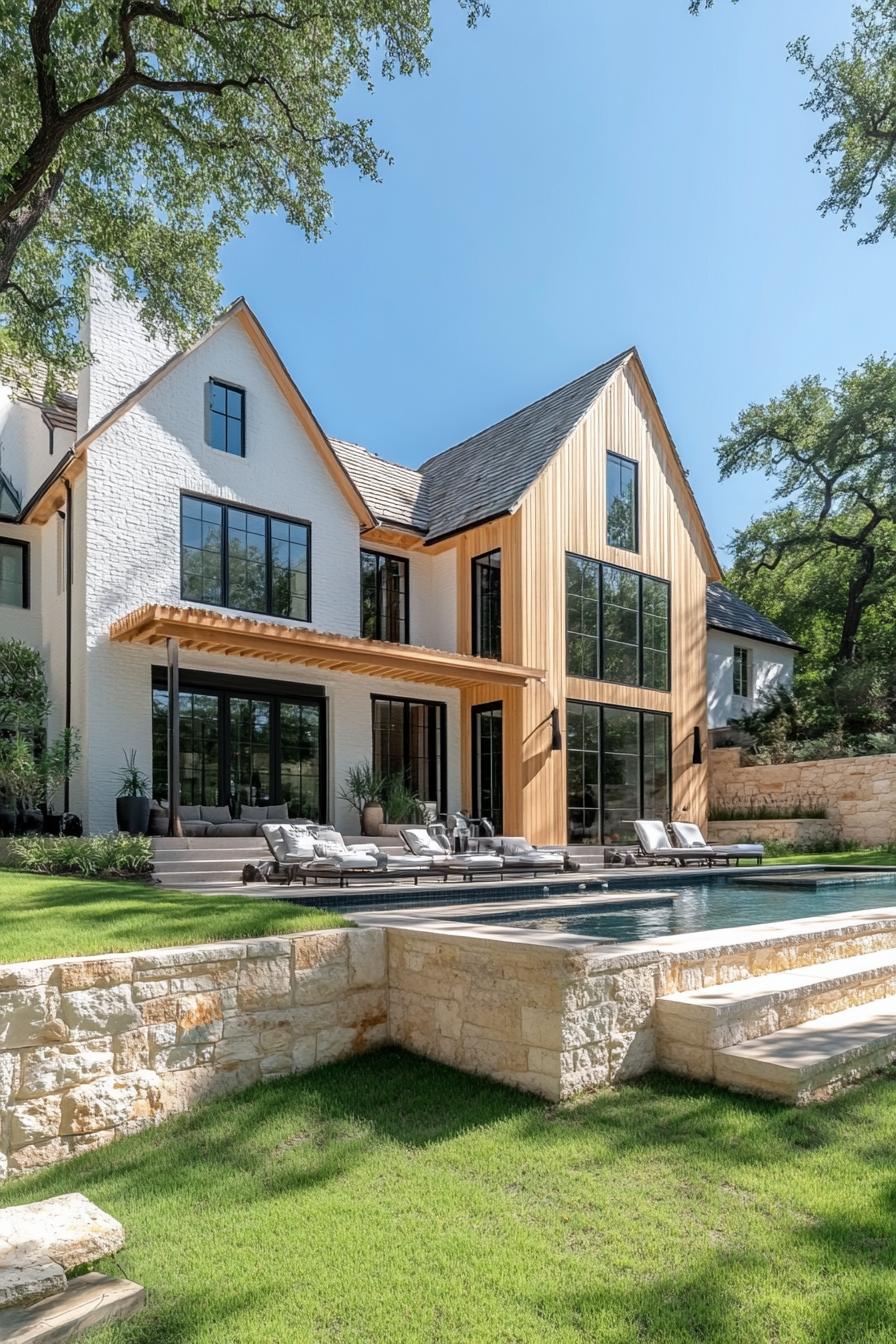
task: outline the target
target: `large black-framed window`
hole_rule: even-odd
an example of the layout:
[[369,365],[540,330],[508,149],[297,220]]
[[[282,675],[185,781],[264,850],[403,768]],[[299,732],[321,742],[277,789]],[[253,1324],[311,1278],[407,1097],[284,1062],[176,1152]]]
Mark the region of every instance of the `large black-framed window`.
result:
[[361,633],[363,637],[398,643],[409,643],[409,563],[407,558],[362,549],[360,554],[361,574]]
[[473,706],[472,711],[472,800],[473,816],[488,818],[494,825],[496,834],[503,834],[503,704],[499,701]]
[[670,654],[671,590],[668,581],[578,555],[566,554],[566,638],[568,675],[664,691],[670,691]]
[[230,455],[244,457],[246,445],[245,434],[245,389],[215,379],[209,379],[206,388],[207,441],[212,448]]
[[425,802],[434,801],[440,814],[446,811],[447,788],[446,731],[447,708],[444,702],[372,695],[372,762],[375,773],[381,777],[401,775],[409,790]]
[[569,843],[583,844],[627,843],[634,840],[633,819],[642,818],[668,820],[671,807],[671,716],[663,713],[570,699],[567,703],[567,819]]
[[634,552],[639,550],[638,501],[638,462],[608,451],[606,458],[606,536],[607,544]]
[[30,606],[29,578],[30,560],[29,543],[5,537],[0,537],[0,605],[26,609]]
[[[179,701],[180,719],[181,801],[184,805],[228,805],[237,816],[243,807],[287,803],[290,816],[326,820],[326,700],[323,687],[255,678],[242,678],[181,669]],[[165,667],[152,668],[153,795],[158,798],[167,798],[167,722],[168,700]]]
[[472,561],[472,651],[475,655],[501,660],[501,550],[497,549],[476,557]]
[[254,613],[280,616],[303,621],[311,619],[311,527],[307,522],[183,493],[181,497],[181,597],[186,600],[199,601]]

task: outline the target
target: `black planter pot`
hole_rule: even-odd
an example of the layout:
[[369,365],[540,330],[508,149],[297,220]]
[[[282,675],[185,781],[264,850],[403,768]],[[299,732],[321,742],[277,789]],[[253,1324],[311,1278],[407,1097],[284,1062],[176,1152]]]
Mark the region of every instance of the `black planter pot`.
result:
[[0,807],[0,835],[5,836],[11,836],[15,834],[16,828],[17,814],[14,807]]
[[44,833],[53,836],[59,836],[61,833],[63,815],[45,811],[44,814]]
[[132,796],[125,796],[116,798],[116,810],[118,829],[131,835],[141,835],[146,834],[148,826],[151,801],[148,797]]
[[44,828],[44,816],[40,809],[34,808],[26,808],[21,811],[20,816],[20,824],[22,832],[26,834],[41,833]]

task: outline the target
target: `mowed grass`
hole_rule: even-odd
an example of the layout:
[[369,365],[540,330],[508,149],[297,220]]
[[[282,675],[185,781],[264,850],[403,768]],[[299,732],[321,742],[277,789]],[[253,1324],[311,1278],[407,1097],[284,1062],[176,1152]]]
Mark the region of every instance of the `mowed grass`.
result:
[[872,1079],[823,1107],[793,1110],[658,1076],[558,1107],[391,1050],[252,1089],[3,1189],[1,1205],[78,1189],[124,1222],[128,1244],[106,1271],[126,1274],[147,1287],[149,1306],[141,1316],[90,1336],[98,1344],[465,1344],[858,1344],[893,1340],[896,1313],[896,1091],[892,1078]]
[[841,864],[846,865],[896,866],[896,848],[887,847],[885,848],[871,848],[845,852],[795,854],[771,858],[767,858],[765,862],[782,864],[805,863]]
[[201,895],[131,882],[113,882],[28,875],[0,870],[0,963],[224,940],[344,926],[348,922],[336,914],[313,908],[222,894]]

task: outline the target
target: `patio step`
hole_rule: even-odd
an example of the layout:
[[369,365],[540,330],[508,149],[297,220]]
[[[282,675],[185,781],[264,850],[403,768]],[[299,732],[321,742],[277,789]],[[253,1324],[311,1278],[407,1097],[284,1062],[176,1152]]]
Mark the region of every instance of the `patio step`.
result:
[[859,1005],[896,995],[896,948],[887,948],[868,953],[668,995],[657,1000],[657,1060],[661,1067],[710,1080],[717,1074],[716,1064],[719,1051]]
[[724,1086],[797,1104],[824,1099],[862,1077],[881,1070],[896,1061],[896,996],[890,996],[809,1021],[715,1052],[716,1081]]

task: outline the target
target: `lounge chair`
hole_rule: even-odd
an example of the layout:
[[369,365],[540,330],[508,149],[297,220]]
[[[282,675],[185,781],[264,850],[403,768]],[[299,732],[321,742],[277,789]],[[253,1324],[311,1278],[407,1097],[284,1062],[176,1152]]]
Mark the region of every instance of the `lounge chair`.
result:
[[[764,861],[764,846],[759,843],[740,843],[736,844],[714,844],[710,846],[716,854],[724,857],[729,864],[732,858],[738,866],[741,859],[754,859],[759,866]],[[672,822],[671,828],[678,845],[684,847],[708,847],[700,829],[696,824],[687,822]]]
[[308,826],[269,822],[261,824],[260,829],[263,836],[273,857],[275,875],[284,879],[288,885],[293,881],[301,865],[314,859],[315,854],[313,833]]
[[673,846],[663,822],[658,820],[640,819],[633,822],[641,853],[653,864],[668,863],[683,866],[689,863],[712,864],[716,856],[715,850],[708,846]]
[[433,872],[449,875],[461,876],[464,881],[491,873],[503,878],[504,864],[501,857],[495,854],[474,853],[452,854],[450,839],[441,831],[432,832],[424,826],[407,826],[399,828],[400,837],[412,855],[418,859],[430,861]]
[[532,845],[525,837],[490,836],[478,838],[479,853],[495,853],[502,858],[505,872],[529,872],[534,873],[563,871],[566,866],[567,857],[564,851],[552,849],[540,849]]

